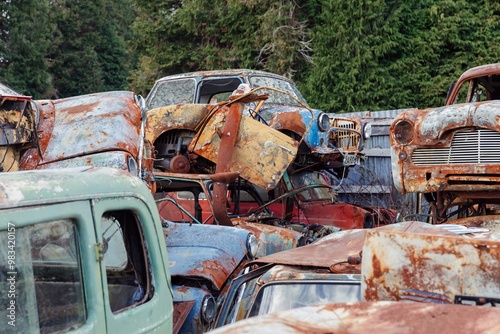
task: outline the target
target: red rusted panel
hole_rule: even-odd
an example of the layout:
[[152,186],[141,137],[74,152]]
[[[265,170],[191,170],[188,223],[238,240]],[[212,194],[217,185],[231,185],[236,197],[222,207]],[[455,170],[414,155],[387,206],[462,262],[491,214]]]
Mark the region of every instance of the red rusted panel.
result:
[[311,333],[346,333],[395,334],[419,334],[442,333],[467,334],[471,333],[480,334],[500,333],[500,309],[493,307],[483,307],[473,306],[392,302],[364,302],[349,304],[330,304],[304,307],[266,315],[249,318],[217,329],[210,332],[212,334],[228,334],[237,333],[242,334]]
[[409,291],[416,291],[420,293],[438,294],[451,301],[458,295],[500,298],[500,241],[466,238],[462,236],[443,236],[414,233],[404,233],[395,231],[369,230],[366,236],[363,251],[362,276],[362,298],[368,301],[375,300],[398,300],[405,299]]
[[294,111],[281,113],[272,118],[269,124],[269,126],[277,130],[284,130],[291,131],[301,136],[303,136],[307,128],[303,121],[302,117],[298,110]]

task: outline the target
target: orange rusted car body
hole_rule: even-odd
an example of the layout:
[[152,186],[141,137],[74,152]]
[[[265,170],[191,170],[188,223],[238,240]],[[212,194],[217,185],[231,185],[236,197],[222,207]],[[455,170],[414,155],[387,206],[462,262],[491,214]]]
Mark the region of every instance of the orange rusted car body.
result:
[[500,156],[497,151],[500,146],[500,73],[500,63],[476,67],[467,71],[459,78],[457,83],[452,85],[445,106],[423,110],[411,109],[404,111],[395,118],[390,129],[392,167],[394,184],[401,193],[423,193],[431,206],[434,222],[439,223],[447,220],[455,214],[452,208],[458,208],[458,217],[464,217],[473,214],[483,214],[489,209],[487,205],[500,203]]

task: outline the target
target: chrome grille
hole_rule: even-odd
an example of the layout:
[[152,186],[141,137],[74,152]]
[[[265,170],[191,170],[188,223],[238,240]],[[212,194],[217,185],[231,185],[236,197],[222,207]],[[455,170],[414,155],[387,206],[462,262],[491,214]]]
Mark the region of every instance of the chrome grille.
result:
[[500,133],[491,130],[483,129],[477,130],[462,130],[455,133],[449,148],[420,148],[415,150],[412,156],[412,160],[415,165],[433,165],[456,164],[487,164],[500,163]]
[[353,121],[345,119],[333,118],[331,122],[331,128],[336,130],[331,133],[332,140],[337,143],[337,147],[342,150],[357,150],[359,144],[360,136],[360,131],[358,122]]

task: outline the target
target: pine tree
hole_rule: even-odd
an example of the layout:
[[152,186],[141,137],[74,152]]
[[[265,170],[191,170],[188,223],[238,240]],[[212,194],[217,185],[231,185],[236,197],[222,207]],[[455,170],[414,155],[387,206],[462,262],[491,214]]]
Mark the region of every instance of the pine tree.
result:
[[50,87],[50,76],[48,70],[46,57],[49,46],[52,26],[48,20],[49,4],[47,0],[27,0],[25,1],[3,1],[0,5],[0,81],[10,86],[22,94],[29,95],[35,98],[41,98],[46,96]]

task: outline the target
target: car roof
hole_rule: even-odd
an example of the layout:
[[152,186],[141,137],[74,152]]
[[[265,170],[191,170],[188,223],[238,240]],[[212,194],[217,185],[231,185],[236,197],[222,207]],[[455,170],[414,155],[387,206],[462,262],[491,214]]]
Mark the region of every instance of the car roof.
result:
[[264,71],[259,70],[243,69],[226,69],[224,70],[212,70],[191,72],[166,76],[165,76],[157,80],[158,81],[170,80],[183,78],[200,77],[206,77],[229,76],[242,76],[244,77],[252,75],[257,75],[268,76],[277,78],[291,82],[293,81],[283,76],[276,74]]
[[145,198],[153,195],[142,180],[126,171],[105,167],[80,167],[73,168],[49,169],[0,173],[0,210],[10,209],[18,207],[69,201],[73,199],[88,199],[119,194],[122,196],[126,194],[132,194],[137,197]]

